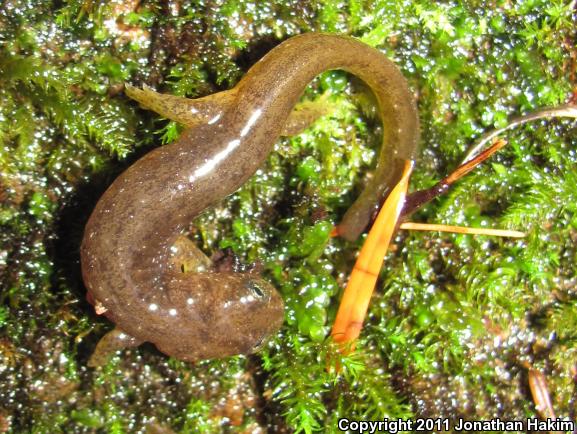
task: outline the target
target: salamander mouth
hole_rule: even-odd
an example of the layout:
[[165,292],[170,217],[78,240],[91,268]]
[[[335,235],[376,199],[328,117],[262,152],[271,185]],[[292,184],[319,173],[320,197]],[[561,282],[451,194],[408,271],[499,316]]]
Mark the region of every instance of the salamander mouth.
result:
[[265,345],[268,340],[263,336],[258,339],[258,340],[253,346],[251,350],[253,353],[258,351],[262,349]]

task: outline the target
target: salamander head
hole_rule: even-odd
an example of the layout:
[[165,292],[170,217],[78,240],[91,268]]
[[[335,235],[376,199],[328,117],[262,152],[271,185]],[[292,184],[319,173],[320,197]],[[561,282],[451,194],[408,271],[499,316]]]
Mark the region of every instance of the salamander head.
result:
[[170,294],[171,305],[178,314],[174,319],[164,316],[163,320],[167,321],[162,330],[171,330],[169,336],[164,334],[156,339],[149,339],[163,352],[179,359],[193,361],[253,353],[262,348],[269,338],[277,332],[284,320],[284,306],[282,298],[273,286],[263,279],[251,273],[194,273],[189,275],[182,274],[183,278],[177,282],[172,282],[171,286],[183,288]]

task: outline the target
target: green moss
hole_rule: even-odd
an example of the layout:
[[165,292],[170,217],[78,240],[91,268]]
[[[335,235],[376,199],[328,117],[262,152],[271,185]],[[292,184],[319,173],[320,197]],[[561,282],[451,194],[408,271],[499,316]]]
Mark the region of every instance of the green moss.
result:
[[476,226],[508,227],[527,231],[527,238],[519,241],[457,235],[400,233],[386,262],[356,354],[342,358],[326,340],[342,291],[360,245],[329,238],[330,230],[362,188],[365,172],[374,165],[380,127],[371,101],[360,84],[338,70],[322,74],[306,91],[306,98],[327,97],[334,110],[296,138],[280,140],[264,167],[239,191],[197,220],[193,236],[208,253],[229,248],[246,262],[258,262],[265,276],[279,288],[287,304],[285,327],[260,355],[193,364],[170,360],[149,346],[122,352],[100,371],[86,368],[86,361],[97,340],[112,326],[95,314],[84,298],[78,263],[78,249],[85,220],[105,186],[143,149],[175,140],[182,129],[140,109],[122,94],[123,82],[146,83],[164,92],[196,97],[235,85],[246,69],[275,44],[292,35],[309,31],[346,32],[383,51],[400,66],[417,94],[422,123],[422,147],[411,188],[426,188],[457,166],[467,147],[486,129],[503,126],[510,115],[564,102],[571,97],[575,32],[571,2],[547,1],[457,3],[368,1],[242,1],[170,3],[7,1],[0,12],[0,326],[0,432],[7,423],[11,432],[169,432],[242,432],[268,426],[269,431],[335,432],[338,418],[456,417],[518,419],[536,414],[527,388],[527,364],[545,373],[557,415],[571,417],[574,385],[572,372],[576,351],[575,243],[577,223],[575,189],[577,182],[574,123],[566,121],[539,122],[507,134],[508,147],[412,218],[417,220]]

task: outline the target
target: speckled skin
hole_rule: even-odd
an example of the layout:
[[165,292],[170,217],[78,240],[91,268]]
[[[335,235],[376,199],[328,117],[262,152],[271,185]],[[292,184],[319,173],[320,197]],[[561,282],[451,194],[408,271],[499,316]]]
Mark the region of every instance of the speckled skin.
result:
[[180,120],[189,127],[175,143],[151,151],[119,176],[100,199],[87,224],[81,250],[83,276],[90,296],[121,331],[135,338],[134,342],[151,341],[163,352],[180,359],[191,361],[252,352],[270,335],[276,332],[283,322],[283,303],[275,289],[261,278],[247,273],[218,273],[210,269],[184,273],[175,265],[171,255],[171,247],[199,213],[236,190],[253,174],[266,158],[291,112],[308,83],[321,72],[330,69],[344,69],[362,78],[376,94],[384,126],[383,145],[373,179],[345,216],[340,226],[341,234],[354,239],[365,227],[375,207],[400,176],[403,159],[412,159],[416,150],[419,130],[417,110],[406,82],[398,69],[378,51],[349,37],[320,34],[306,34],[291,38],[274,49],[252,67],[234,89],[197,100],[186,100],[127,88],[128,94],[165,116]]

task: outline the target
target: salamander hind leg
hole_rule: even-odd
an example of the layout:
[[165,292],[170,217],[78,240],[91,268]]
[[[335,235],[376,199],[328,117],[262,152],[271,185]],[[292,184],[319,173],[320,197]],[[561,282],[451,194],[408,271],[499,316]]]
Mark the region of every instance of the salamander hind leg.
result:
[[172,261],[176,271],[187,273],[194,272],[205,272],[210,270],[213,266],[212,262],[196,245],[193,241],[184,236],[179,236],[171,247]]
[[123,349],[138,346],[144,342],[125,333],[117,327],[102,337],[98,343],[93,353],[89,359],[87,365],[90,367],[97,367],[102,366],[107,363],[112,354],[117,351]]

